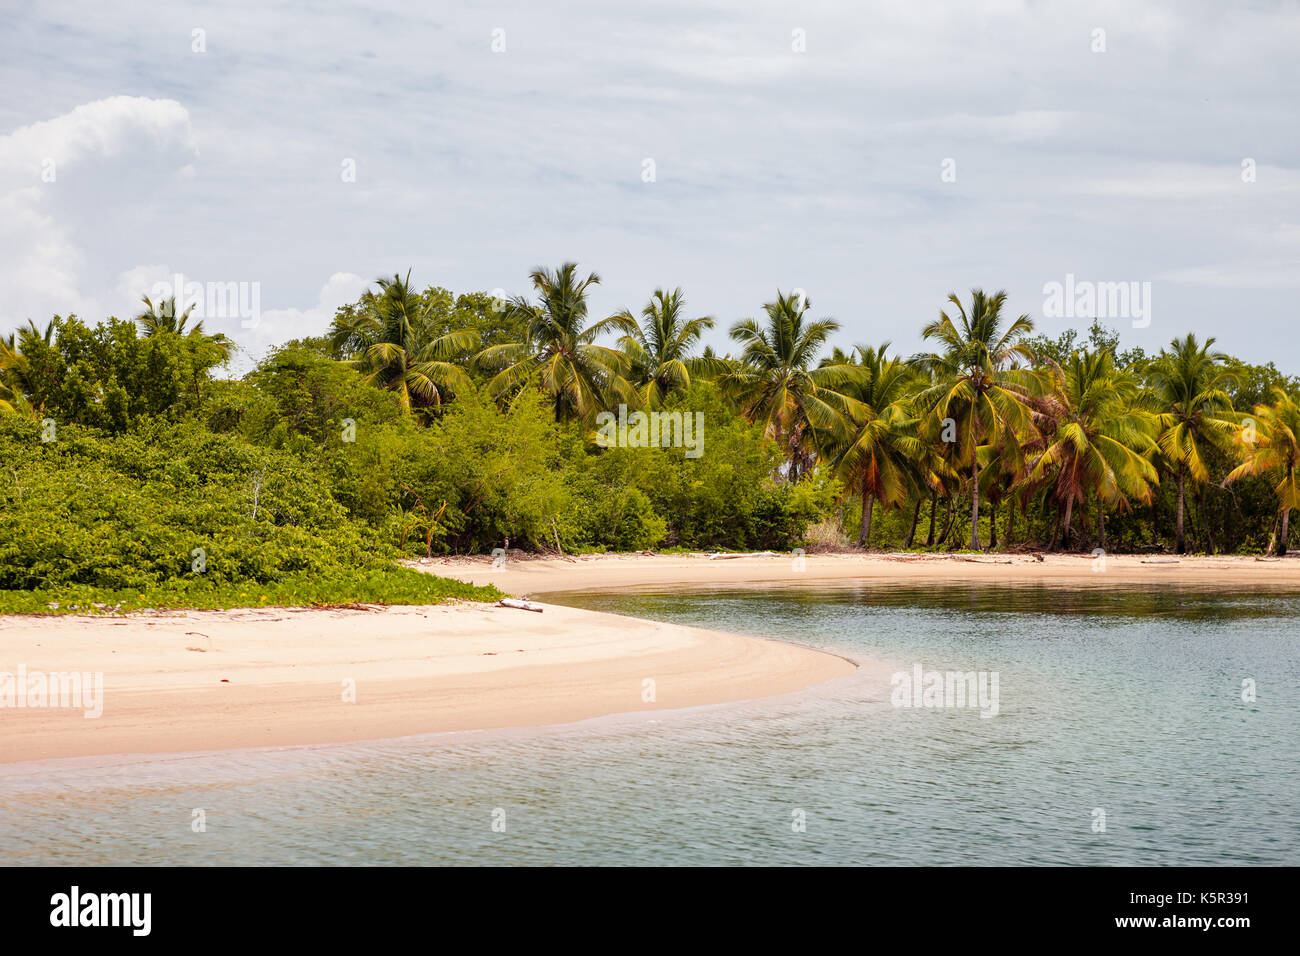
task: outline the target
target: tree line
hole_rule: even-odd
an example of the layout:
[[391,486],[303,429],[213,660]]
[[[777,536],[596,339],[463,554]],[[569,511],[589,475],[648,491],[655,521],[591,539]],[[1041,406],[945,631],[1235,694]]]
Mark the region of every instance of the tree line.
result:
[[[786,547],[856,538],[858,546],[1243,551],[1286,552],[1290,510],[1297,506],[1298,383],[1273,367],[1248,365],[1187,334],[1153,355],[1119,348],[1118,336],[1096,323],[1083,334],[1037,335],[1030,317],[1005,315],[1006,293],[952,295],[922,333],[925,352],[891,355],[889,342],[843,349],[832,342],[840,323],[815,316],[805,296],[778,292],[759,316],[732,323],[727,354],[700,345],[715,318],[691,315],[681,289],[656,289],[640,312],[592,317],[588,300],[600,277],[568,263],[530,275],[531,295],[509,299],[412,287],[409,274],[388,277],[338,312],[325,334],[279,346],[239,382],[219,377],[234,345],[196,324],[172,302],[150,303],[132,321],[109,319],[92,329],[73,316],[19,329],[0,342],[0,441],[32,443],[40,421],[71,427],[80,441],[113,443],[145,431],[184,454],[211,455],[216,435],[239,443],[249,468],[276,469],[313,468],[339,510],[396,553],[486,550],[505,543],[559,551],[656,547]],[[697,462],[672,452],[599,448],[591,441],[595,416],[621,405],[634,409],[704,409],[709,417],[705,453]],[[68,451],[52,444],[13,456],[33,469]],[[274,507],[260,519],[280,528],[306,519]]]
[[[965,303],[955,293],[921,335],[931,350],[906,358],[887,355],[889,343],[823,354],[839,323],[811,317],[807,299],[778,292],[761,319],[741,319],[729,329],[737,355],[693,352],[714,318],[689,316],[681,289],[656,290],[637,318],[627,310],[592,322],[587,297],[599,278],[570,263],[531,273],[534,297],[492,302],[486,312],[500,316],[500,327],[450,329],[436,322],[433,304],[397,275],[338,316],[328,338],[334,356],[350,361],[373,384],[397,391],[405,407],[435,412],[469,384],[474,371],[489,371],[488,392],[503,403],[526,388],[541,389],[559,421],[586,420],[618,404],[653,409],[697,379],[715,384],[737,413],[782,450],[781,478],[795,483],[818,467],[828,470],[861,502],[858,546],[869,544],[875,509],[910,509],[913,518],[903,544],[912,547],[922,507],[928,504],[932,528],[941,502],[969,501],[969,548],[981,549],[981,503],[991,506],[987,543],[998,545],[998,509],[1009,511],[1004,539],[1013,535],[1015,514],[1051,513],[1046,547],[1072,547],[1077,511],[1092,509],[1095,543],[1106,547],[1108,518],[1145,510],[1154,526],[1157,490],[1167,483],[1176,489],[1171,531],[1176,552],[1186,553],[1188,496],[1209,509],[1208,485],[1223,491],[1250,477],[1268,483],[1275,507],[1253,517],[1267,524],[1268,548],[1286,553],[1290,510],[1296,507],[1300,453],[1296,382],[1269,367],[1251,368],[1188,334],[1151,357],[1137,350],[1119,354],[1117,336],[1094,322],[1088,343],[1036,336],[1030,316],[1004,316],[1006,294],[974,290]],[[1214,522],[1202,513],[1206,550],[1214,550]],[[614,345],[599,344],[602,335],[618,336]],[[1245,518],[1238,495],[1231,504]]]

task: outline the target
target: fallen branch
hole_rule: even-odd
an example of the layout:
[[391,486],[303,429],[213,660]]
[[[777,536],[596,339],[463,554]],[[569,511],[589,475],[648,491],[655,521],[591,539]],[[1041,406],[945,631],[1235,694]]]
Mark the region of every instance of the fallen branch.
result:
[[499,601],[497,606],[532,611],[540,613],[544,610],[542,606],[526,600],[515,599],[511,598],[504,598]]

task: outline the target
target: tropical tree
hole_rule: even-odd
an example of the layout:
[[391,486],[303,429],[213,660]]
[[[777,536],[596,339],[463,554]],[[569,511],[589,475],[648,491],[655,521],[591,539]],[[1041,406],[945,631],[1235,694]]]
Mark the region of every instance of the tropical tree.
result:
[[1209,474],[1205,461],[1210,448],[1227,444],[1233,436],[1237,417],[1227,390],[1235,381],[1235,376],[1223,366],[1228,357],[1221,352],[1209,352],[1216,339],[1208,338],[1202,346],[1190,332],[1184,339],[1173,339],[1168,350],[1163,350],[1148,370],[1148,378],[1158,409],[1156,415],[1158,448],[1177,478],[1176,550],[1180,555],[1186,552],[1184,521],[1186,480],[1199,484],[1208,480]]
[[775,301],[765,304],[766,325],[751,318],[734,323],[729,335],[742,346],[740,359],[716,378],[721,389],[738,405],[742,416],[751,423],[762,423],[765,436],[779,443],[788,461],[787,475],[792,482],[811,469],[817,455],[818,437],[844,438],[847,434],[846,403],[838,388],[862,378],[862,370],[848,363],[814,366],[817,354],[840,325],[833,319],[809,320],[806,316],[811,304],[801,295],[778,293]]
[[1155,451],[1153,416],[1134,406],[1139,390],[1133,377],[1116,369],[1110,350],[1072,352],[1063,366],[1049,363],[1051,390],[1035,405],[1043,411],[1039,422],[1042,450],[1033,460],[1024,481],[1029,488],[1050,485],[1050,494],[1062,510],[1063,547],[1069,548],[1074,505],[1083,504],[1090,493],[1098,500],[1098,531],[1103,534],[1104,508],[1135,499],[1150,505],[1153,485],[1158,483],[1158,474],[1150,459]]
[[146,338],[165,333],[171,333],[188,337],[192,343],[202,343],[209,354],[208,358],[215,364],[222,364],[234,354],[236,344],[222,333],[206,334],[202,320],[189,325],[196,303],[192,303],[179,313],[174,295],[160,300],[156,304],[146,295],[141,298],[145,306],[134,318]]
[[939,343],[941,350],[917,355],[912,360],[916,367],[934,378],[935,384],[920,393],[917,404],[928,411],[928,421],[923,423],[923,435],[953,444],[957,464],[969,472],[971,501],[971,549],[979,549],[979,448],[983,443],[1004,441],[1015,442],[1034,428],[1028,400],[1038,386],[1034,373],[1019,366],[1020,360],[1032,361],[1032,351],[1021,340],[1034,329],[1032,320],[1024,314],[1007,324],[1002,315],[1007,293],[1000,291],[991,297],[974,288],[969,312],[954,293],[947,297],[956,318],[941,310],[939,319],[924,327],[923,339]]
[[16,404],[22,395],[16,383],[16,372],[22,358],[17,346],[17,332],[12,332],[0,341],[0,411],[13,412],[17,411]]
[[539,385],[550,396],[556,421],[591,418],[609,402],[619,400],[636,404],[636,395],[626,377],[631,367],[627,356],[616,349],[595,344],[595,339],[607,331],[626,329],[625,319],[611,316],[588,325],[589,309],[587,298],[592,287],[601,281],[595,272],[579,280],[576,263],[569,262],[552,271],[539,266],[529,277],[539,301],[534,303],[521,296],[511,300],[509,308],[527,324],[526,339],[487,347],[476,358],[481,367],[499,370],[489,383],[489,392],[498,399],[531,383]]
[[448,391],[472,389],[471,377],[453,359],[480,344],[477,331],[459,330],[443,334],[435,332],[432,305],[411,288],[409,270],[405,279],[398,274],[377,280],[378,291],[366,291],[357,309],[340,310],[330,328],[330,340],[336,354],[348,356],[350,365],[362,373],[367,382],[395,392],[404,409],[439,409],[448,399]]
[[63,321],[61,317],[55,316],[42,328],[29,319],[26,325],[0,339],[0,410],[34,416],[38,410],[28,400],[36,390],[32,378],[32,371],[27,356],[36,350],[53,346],[57,338]]
[[146,337],[167,332],[178,334],[204,334],[203,321],[198,321],[192,326],[187,327],[195,307],[193,302],[179,313],[175,297],[160,298],[156,304],[145,294],[141,299],[145,306],[134,318]]
[[1286,555],[1290,511],[1300,506],[1300,406],[1281,388],[1274,391],[1272,404],[1255,405],[1252,421],[1248,420],[1238,434],[1238,441],[1245,459],[1225,477],[1225,485],[1245,476],[1262,475],[1272,481],[1280,515],[1280,526],[1275,545],[1275,553],[1280,556]]
[[858,346],[855,350],[865,376],[844,386],[845,406],[849,424],[849,434],[833,460],[833,467],[846,486],[860,490],[863,511],[857,546],[864,547],[869,541],[874,507],[877,501],[886,508],[899,506],[919,493],[920,483],[916,463],[925,455],[925,447],[916,436],[916,419],[912,416],[909,391],[915,374],[902,360],[886,357],[889,342],[877,348]]
[[704,332],[715,325],[713,317],[684,318],[685,301],[679,286],[671,291],[656,289],[647,305],[641,311],[642,320],[639,325],[630,312],[624,311],[614,317],[625,333],[618,343],[629,361],[629,378],[636,389],[642,406],[657,407],[670,392],[690,387],[691,371],[706,370],[717,364],[690,355],[691,351]]

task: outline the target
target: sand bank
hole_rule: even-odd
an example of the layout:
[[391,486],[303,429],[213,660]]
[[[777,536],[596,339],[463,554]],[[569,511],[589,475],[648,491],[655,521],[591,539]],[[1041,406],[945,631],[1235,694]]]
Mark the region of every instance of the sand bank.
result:
[[465,603],[430,607],[396,607],[372,610],[271,609],[145,614],[122,617],[0,617],[0,674],[74,672],[103,675],[102,716],[84,717],[95,701],[79,698],[79,706],[0,706],[0,762],[127,753],[156,753],[358,741],[433,732],[556,724],[616,713],[714,704],[796,691],[852,672],[854,666],[841,658],[788,644],[555,606],[540,613]]
[[1262,560],[1247,556],[1161,556],[1105,555],[1104,560],[1088,555],[959,555],[838,553],[805,555],[801,560],[788,554],[713,558],[707,555],[596,555],[567,558],[510,558],[499,569],[486,557],[454,558],[424,562],[420,569],[478,584],[493,584],[510,594],[535,596],[564,591],[669,587],[736,587],[750,585],[799,585],[819,582],[856,581],[908,584],[950,580],[1032,584],[1053,583],[1094,586],[1224,587],[1229,588],[1282,587],[1300,589],[1300,556]]

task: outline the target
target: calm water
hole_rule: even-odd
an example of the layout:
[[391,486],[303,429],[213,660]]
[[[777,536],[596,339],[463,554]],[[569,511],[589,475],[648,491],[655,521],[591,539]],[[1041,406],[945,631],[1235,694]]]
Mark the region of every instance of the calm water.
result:
[[[560,603],[780,637],[872,662],[847,679],[784,698],[684,712],[630,715],[548,730],[418,737],[380,744],[109,761],[41,770],[0,769],[0,851],[6,863],[267,864],[1295,864],[1300,863],[1300,597],[1289,594],[936,585],[920,589],[873,587],[547,596]],[[999,714],[986,720],[973,708],[896,708],[890,704],[890,675],[921,663],[925,669],[998,672]],[[190,829],[196,807],[206,813],[206,833]],[[1257,701],[1241,700],[1245,678],[1256,681]]]

